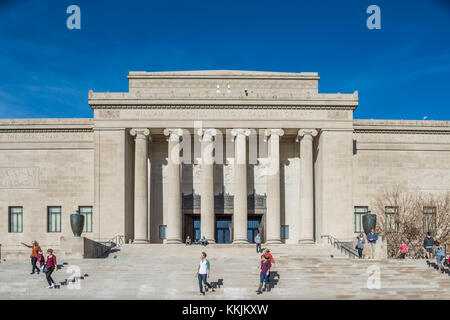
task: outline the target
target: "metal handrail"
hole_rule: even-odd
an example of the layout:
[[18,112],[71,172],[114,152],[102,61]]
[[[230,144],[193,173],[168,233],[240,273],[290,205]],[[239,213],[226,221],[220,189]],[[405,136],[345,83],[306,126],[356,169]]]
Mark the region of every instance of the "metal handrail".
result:
[[100,242],[101,243],[107,247],[108,247],[108,250],[110,250],[115,247],[120,247],[121,245],[125,244],[125,236],[123,235],[117,235],[115,236],[109,240],[108,241]]
[[355,250],[347,245],[341,241],[330,235],[322,235],[321,238],[327,237],[328,241],[328,243],[332,245],[346,254],[351,258],[359,258],[359,255],[356,250]]

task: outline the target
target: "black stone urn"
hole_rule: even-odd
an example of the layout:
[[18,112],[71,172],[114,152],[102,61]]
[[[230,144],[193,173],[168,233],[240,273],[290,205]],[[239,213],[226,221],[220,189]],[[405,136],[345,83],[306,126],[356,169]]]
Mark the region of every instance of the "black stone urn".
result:
[[84,227],[84,215],[79,214],[78,210],[76,213],[70,215],[70,220],[72,231],[73,232],[75,237],[80,237]]
[[362,222],[364,231],[366,235],[371,232],[371,229],[375,229],[376,227],[376,215],[369,212],[368,213],[363,215],[362,218]]

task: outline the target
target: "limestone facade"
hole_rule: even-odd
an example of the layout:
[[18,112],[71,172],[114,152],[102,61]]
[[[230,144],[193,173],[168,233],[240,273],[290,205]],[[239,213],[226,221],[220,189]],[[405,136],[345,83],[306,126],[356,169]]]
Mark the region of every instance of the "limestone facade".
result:
[[[450,190],[450,121],[353,120],[353,112],[358,105],[358,94],[326,94],[318,92],[318,73],[287,73],[232,71],[184,71],[180,72],[129,72],[129,93],[89,92],[89,103],[94,113],[94,119],[0,119],[0,240],[3,250],[19,250],[19,243],[36,239],[45,247],[58,247],[60,236],[72,236],[69,215],[82,206],[92,207],[92,230],[82,235],[96,241],[106,241],[118,235],[139,243],[180,243],[188,236],[204,235],[212,242],[246,243],[259,230],[267,243],[308,243],[321,241],[321,235],[331,235],[345,241],[354,237],[354,206],[368,206],[381,189],[396,184],[432,192]],[[22,208],[22,232],[11,232],[10,210],[14,207]],[[60,207],[60,232],[50,232],[48,207]]]

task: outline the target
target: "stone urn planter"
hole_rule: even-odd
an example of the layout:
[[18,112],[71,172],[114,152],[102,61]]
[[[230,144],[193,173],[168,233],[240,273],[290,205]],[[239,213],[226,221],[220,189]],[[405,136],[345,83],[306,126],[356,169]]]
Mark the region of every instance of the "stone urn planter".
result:
[[75,237],[80,237],[84,227],[84,216],[82,215],[77,211],[77,213],[71,214],[70,217],[70,221],[72,232],[73,232]]
[[362,218],[362,222],[364,231],[366,235],[371,232],[371,229],[375,229],[376,227],[376,215],[369,212],[369,213],[363,215]]

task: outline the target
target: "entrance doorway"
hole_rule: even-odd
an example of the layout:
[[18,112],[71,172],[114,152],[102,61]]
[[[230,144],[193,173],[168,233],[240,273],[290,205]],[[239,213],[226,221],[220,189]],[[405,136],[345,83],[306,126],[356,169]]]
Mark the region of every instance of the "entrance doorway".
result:
[[201,232],[200,228],[201,224],[200,219],[194,219],[193,222],[193,236],[192,240],[198,239],[199,241],[201,238]]
[[250,243],[255,243],[255,241],[254,240],[258,232],[260,233],[260,229],[261,217],[259,216],[249,216],[248,218],[247,235],[249,244]]
[[231,228],[232,224],[231,217],[217,217],[216,222],[216,243],[220,244],[231,243]]

